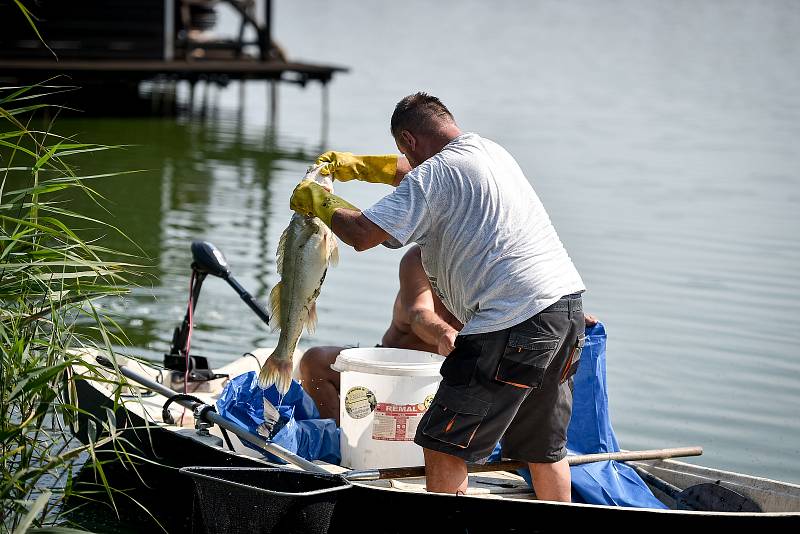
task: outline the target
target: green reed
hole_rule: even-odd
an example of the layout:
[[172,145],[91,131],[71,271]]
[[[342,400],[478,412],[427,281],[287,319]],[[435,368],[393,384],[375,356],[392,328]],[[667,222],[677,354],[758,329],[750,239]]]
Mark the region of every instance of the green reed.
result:
[[[119,383],[115,376],[83,361],[78,354],[90,348],[113,354],[113,347],[125,344],[124,334],[112,317],[95,304],[98,300],[125,293],[135,266],[117,260],[126,256],[103,245],[103,239],[84,240],[79,236],[88,228],[120,233],[116,228],[70,210],[70,199],[81,193],[99,202],[103,199],[90,187],[92,181],[121,173],[83,176],[74,171],[73,159],[117,147],[79,142],[52,132],[52,124],[41,121],[41,114],[57,115],[59,109],[47,103],[50,96],[66,88],[42,85],[0,88],[0,362],[0,507],[3,511],[0,532],[17,532],[58,523],[64,499],[81,497],[73,479],[77,468],[84,463],[93,467],[97,484],[83,498],[94,501],[101,492],[113,506],[119,493],[110,486],[102,468],[109,454],[130,461],[125,443],[118,434],[112,409],[104,419],[82,417],[85,428],[76,429],[80,415],[90,415],[77,403],[76,384],[79,380],[94,379]],[[81,430],[89,437],[87,445],[73,439],[73,430]]]

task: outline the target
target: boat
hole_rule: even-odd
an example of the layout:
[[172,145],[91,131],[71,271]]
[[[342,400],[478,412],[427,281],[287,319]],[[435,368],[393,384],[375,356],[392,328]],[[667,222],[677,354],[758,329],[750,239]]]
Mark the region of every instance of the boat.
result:
[[[407,532],[417,529],[450,532],[507,532],[564,530],[578,520],[602,522],[615,528],[640,528],[653,525],[665,528],[766,528],[796,532],[800,524],[800,485],[706,467],[671,459],[629,462],[637,468],[655,494],[670,510],[640,509],[598,505],[539,501],[523,478],[509,471],[470,473],[468,494],[458,496],[427,493],[424,488],[424,477],[374,480],[347,480],[347,469],[317,461],[341,490],[324,531],[336,532],[353,529],[353,518],[358,517],[358,525],[373,532]],[[233,434],[225,437],[218,426],[211,427],[174,402],[165,408],[169,398],[130,381],[122,388],[113,384],[114,372],[97,365],[99,351],[85,351],[80,354],[85,364],[74,366],[73,372],[85,378],[76,382],[79,406],[102,421],[108,418],[106,408],[114,408],[114,398],[119,395],[115,423],[126,443],[134,445],[144,460],[135,477],[148,487],[142,505],[151,506],[156,516],[164,505],[178,528],[198,532],[231,531],[231,525],[215,530],[213,523],[225,515],[223,509],[241,519],[243,505],[247,510],[274,509],[276,495],[286,496],[286,491],[273,491],[253,485],[253,473],[303,473],[298,467],[272,463]],[[209,380],[189,383],[189,393],[212,407],[228,379],[259,368],[272,349],[264,348],[252,351],[233,362],[207,373]],[[664,490],[662,483],[681,489],[717,487],[723,491],[722,500],[733,494],[741,497],[742,511],[717,511],[732,504],[719,501],[713,510],[677,510],[679,503]],[[183,392],[183,373],[142,361],[117,357],[117,365],[179,392]],[[212,506],[198,501],[197,485],[210,480],[232,491],[245,490],[250,499],[217,499]],[[76,434],[84,440],[89,439],[85,431]],[[269,480],[265,475],[254,480]]]
[[[800,527],[800,485],[690,464],[660,454],[629,462],[667,509],[649,509],[574,503],[539,501],[524,479],[506,468],[470,474],[467,495],[427,494],[419,472],[412,476],[371,479],[336,465],[305,460],[225,420],[212,410],[227,381],[250,371],[258,371],[273,349],[255,349],[226,365],[212,370],[208,358],[188,354],[193,314],[204,278],[209,275],[224,279],[255,314],[268,324],[268,313],[234,278],[222,253],[209,242],[192,242],[192,281],[187,315],[176,332],[162,365],[94,350],[76,351],[79,362],[72,367],[78,404],[85,412],[74,432],[81,441],[98,443],[90,419],[109,422],[119,436],[97,450],[109,460],[124,456],[129,462],[103,462],[104,476],[117,487],[129,488],[137,506],[118,507],[127,523],[143,519],[142,506],[166,523],[167,531],[218,532],[255,532],[282,531],[337,532],[363,528],[373,533],[408,532],[414,530],[446,532],[496,532],[563,531],[585,521],[618,529],[666,528],[766,529],[797,532]],[[243,438],[290,462],[286,465],[269,462],[261,452],[244,445]],[[312,505],[298,508],[290,502],[304,499]],[[282,527],[273,520],[279,516],[293,522]],[[93,471],[84,476],[91,484]],[[126,377],[121,384],[118,372]]]

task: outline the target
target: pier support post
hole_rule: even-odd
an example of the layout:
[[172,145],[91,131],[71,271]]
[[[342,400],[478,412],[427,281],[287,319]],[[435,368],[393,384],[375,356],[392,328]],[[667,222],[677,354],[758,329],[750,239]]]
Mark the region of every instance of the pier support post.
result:
[[269,59],[271,55],[273,42],[272,39],[272,0],[265,0],[265,16],[263,29],[263,33],[261,37],[262,44],[261,57],[262,61]]
[[204,87],[203,96],[201,104],[200,117],[205,119],[207,112],[209,105],[209,94],[211,82],[208,78],[204,78]]
[[188,110],[190,114],[193,113],[195,100],[195,89],[197,80],[193,78],[189,80],[189,93]]
[[274,130],[277,126],[277,117],[278,95],[278,80],[273,79],[268,81],[268,92],[269,108],[268,123]]
[[327,143],[329,132],[329,90],[327,82],[322,82],[321,93],[322,93],[321,112],[321,136],[320,143],[323,149]]

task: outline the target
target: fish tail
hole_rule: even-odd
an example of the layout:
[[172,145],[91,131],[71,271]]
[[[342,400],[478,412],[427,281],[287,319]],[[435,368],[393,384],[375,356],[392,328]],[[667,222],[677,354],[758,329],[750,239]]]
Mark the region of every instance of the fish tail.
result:
[[265,389],[273,385],[275,385],[280,395],[286,394],[291,386],[293,366],[291,359],[283,359],[276,357],[274,352],[265,362],[261,369],[258,380],[259,386]]

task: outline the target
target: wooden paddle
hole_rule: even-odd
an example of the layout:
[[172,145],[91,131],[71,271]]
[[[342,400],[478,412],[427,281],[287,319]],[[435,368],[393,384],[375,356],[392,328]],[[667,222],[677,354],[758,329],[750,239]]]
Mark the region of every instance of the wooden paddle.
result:
[[[693,447],[671,448],[648,450],[614,452],[567,456],[568,465],[577,465],[595,462],[613,460],[621,462],[695,456],[703,455],[703,447],[695,446]],[[342,475],[350,481],[360,481],[420,477],[425,476],[425,466],[415,466],[413,467],[405,467],[349,471]],[[527,467],[527,463],[514,460],[506,460],[502,461],[480,464],[468,464],[468,472],[472,473],[498,471],[509,471]]]
[[[219,416],[212,407],[199,402],[178,397],[175,402],[195,412],[199,418],[232,432],[240,438],[256,445],[276,456],[306,471],[322,473],[329,473],[324,468],[296,455],[280,446],[250,432],[246,429]],[[569,465],[575,465],[607,460],[626,461],[661,459],[674,457],[697,456],[702,454],[702,447],[679,448],[603,453],[568,456]],[[362,481],[388,479],[420,477],[425,475],[425,466],[417,466],[368,470],[352,470],[342,475],[349,480],[358,480]],[[116,366],[122,375],[148,389],[169,398],[176,397],[176,393],[165,386],[135,372],[123,365],[117,366],[105,356],[99,355],[95,360],[100,364],[113,370]],[[481,464],[468,464],[468,472],[483,472],[513,470],[527,467],[526,463],[512,460]]]

